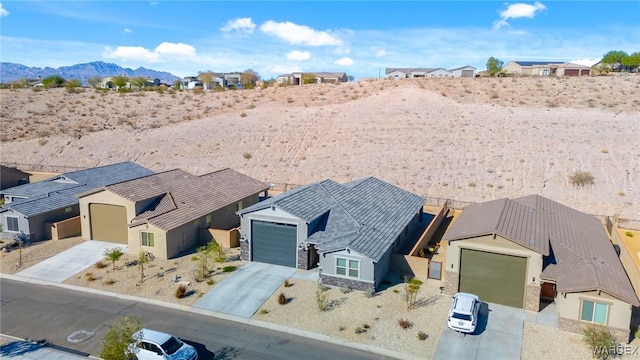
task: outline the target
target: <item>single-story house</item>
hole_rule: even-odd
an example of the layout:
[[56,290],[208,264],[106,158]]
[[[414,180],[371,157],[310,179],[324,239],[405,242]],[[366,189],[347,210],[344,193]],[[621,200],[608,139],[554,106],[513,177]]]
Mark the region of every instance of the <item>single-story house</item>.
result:
[[337,84],[343,82],[348,82],[348,76],[343,72],[295,72],[291,74],[280,75],[275,79],[279,83],[288,83],[292,85],[303,85],[303,81],[302,78],[304,74],[313,74],[317,83],[330,83]]
[[198,230],[207,228],[230,229],[239,225],[239,219],[235,212],[258,202],[260,193],[268,191],[268,185],[231,169],[225,169],[199,176],[193,175],[179,169],[175,169],[94,189],[78,195],[80,206],[82,238],[88,240],[98,240],[124,244],[128,244],[128,252],[135,254],[142,249],[161,258],[172,258],[189,249],[193,249],[198,243]]
[[0,190],[12,187],[29,183],[30,174],[17,169],[18,168],[8,167],[0,164]]
[[320,278],[325,284],[361,290],[378,288],[390,268],[391,254],[412,239],[422,220],[423,198],[374,177],[370,177],[342,184],[329,180],[299,187],[263,201],[237,212],[241,218],[241,257],[245,260],[262,262],[303,269],[319,268]]
[[475,77],[475,68],[471,66],[466,66],[457,68],[449,70],[442,68],[385,68],[385,77],[388,79],[422,78],[431,77]]
[[448,71],[450,72],[452,77],[469,77],[474,78],[476,75],[476,68],[472,66],[466,65],[468,66],[464,66],[451,69]]
[[0,235],[5,238],[12,238],[16,233],[23,232],[31,235],[31,241],[38,241],[47,239],[49,233],[46,224],[80,216],[78,200],[74,195],[109,184],[151,174],[153,171],[132,162],[124,162],[66,173],[41,181],[1,190],[0,194],[4,197],[5,203],[0,209],[0,218],[2,222],[2,231]]
[[589,76],[591,67],[577,64],[562,62],[532,61],[512,61],[503,66],[503,71],[508,74],[527,76]]
[[537,312],[540,306],[541,299],[555,302],[557,309],[558,328],[579,333],[584,325],[595,324],[606,326],[620,341],[628,341],[632,309],[640,304],[628,277],[602,223],[596,218],[538,195],[532,195],[514,199],[500,199],[467,206],[445,234],[442,240],[448,243],[445,271],[445,290],[449,295],[459,291],[475,293],[484,301],[493,302]]

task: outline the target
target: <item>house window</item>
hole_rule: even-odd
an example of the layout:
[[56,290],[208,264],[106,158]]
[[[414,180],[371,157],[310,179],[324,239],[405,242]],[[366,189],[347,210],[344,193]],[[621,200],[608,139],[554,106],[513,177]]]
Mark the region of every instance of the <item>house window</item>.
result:
[[141,232],[141,245],[144,246],[150,247],[154,247],[154,233],[150,232]]
[[336,274],[338,275],[351,277],[355,278],[359,278],[359,262],[356,260],[349,260],[341,258],[336,258]]
[[240,201],[236,203],[235,210],[236,212],[241,210],[243,209],[243,205],[242,201]]
[[197,220],[194,220],[193,224],[194,226],[198,226],[200,222],[200,219],[195,219]]
[[608,305],[591,301],[583,300],[582,305],[581,320],[603,325],[606,324],[608,309]]
[[19,232],[18,218],[16,217],[11,217],[7,216],[6,218],[7,224],[7,231],[14,232]]
[[72,211],[72,207],[66,207],[65,209],[65,213],[71,212]]
[[211,224],[212,216],[210,213],[209,215],[207,215],[205,220],[206,224]]

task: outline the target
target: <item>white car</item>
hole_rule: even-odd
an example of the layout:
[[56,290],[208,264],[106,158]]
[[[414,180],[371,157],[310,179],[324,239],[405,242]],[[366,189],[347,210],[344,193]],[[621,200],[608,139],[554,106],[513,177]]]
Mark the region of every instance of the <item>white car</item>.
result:
[[133,352],[138,360],[197,360],[198,355],[194,347],[185,343],[176,337],[159,331],[143,328],[132,336],[138,341],[137,347]]
[[453,296],[452,304],[448,316],[448,322],[447,324],[449,328],[459,332],[468,333],[473,333],[476,328],[478,320],[478,316],[481,302],[478,296],[473,294],[460,292]]

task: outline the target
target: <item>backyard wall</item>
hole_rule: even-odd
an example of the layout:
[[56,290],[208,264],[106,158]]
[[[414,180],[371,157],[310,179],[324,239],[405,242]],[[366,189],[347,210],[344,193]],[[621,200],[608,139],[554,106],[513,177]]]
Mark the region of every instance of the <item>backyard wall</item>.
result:
[[622,239],[620,234],[624,233],[625,229],[620,229],[617,225],[613,224],[611,233],[611,237],[613,244],[617,245],[620,249],[620,253],[619,257],[622,264],[625,269],[628,276],[631,282],[633,287],[638,295],[640,295],[640,272],[636,266],[633,257],[637,255],[631,253],[626,245]]
[[74,236],[79,236],[81,233],[81,226],[80,215],[75,217],[71,218],[57,222],[51,223],[50,228],[51,233],[50,235],[52,240],[56,240],[63,239]]
[[224,248],[234,248],[240,246],[239,237],[240,239],[240,233],[239,228],[234,228],[229,230],[208,228],[210,229],[200,229],[199,244],[203,245],[210,241],[214,239],[219,244]]
[[420,249],[427,248],[429,243],[438,229],[440,225],[445,218],[448,212],[448,202],[445,202],[431,222],[421,236],[409,254],[411,256],[417,256]]

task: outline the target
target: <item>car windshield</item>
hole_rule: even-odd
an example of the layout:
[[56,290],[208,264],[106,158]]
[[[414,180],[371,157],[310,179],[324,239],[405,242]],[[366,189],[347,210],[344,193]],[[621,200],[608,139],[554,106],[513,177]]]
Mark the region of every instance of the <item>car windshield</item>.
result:
[[463,314],[454,312],[452,317],[456,319],[464,320],[467,321],[471,321],[472,319],[471,315]]
[[183,344],[182,341],[173,336],[167,340],[162,346],[163,350],[169,355],[173,354],[174,353],[179,349],[181,348]]

